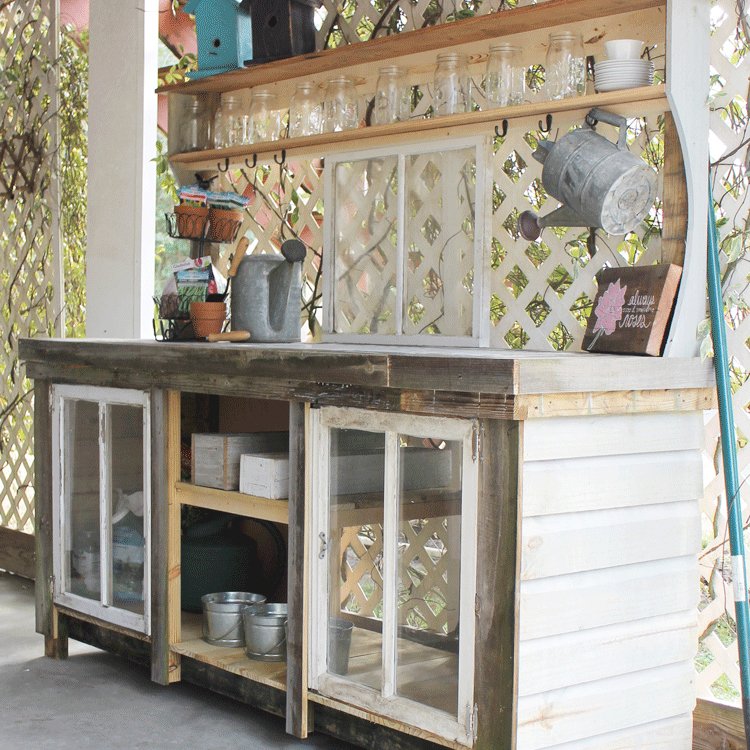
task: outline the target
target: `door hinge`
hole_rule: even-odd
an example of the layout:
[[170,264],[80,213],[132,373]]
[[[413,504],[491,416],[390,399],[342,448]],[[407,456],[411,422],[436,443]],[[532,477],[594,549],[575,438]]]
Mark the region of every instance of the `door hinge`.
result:
[[466,732],[467,738],[471,744],[476,741],[477,737],[478,709],[478,704],[471,705],[469,703],[466,707]]
[[478,423],[474,422],[472,429],[472,461],[476,462],[478,458],[481,458],[482,452],[482,434],[483,430]]

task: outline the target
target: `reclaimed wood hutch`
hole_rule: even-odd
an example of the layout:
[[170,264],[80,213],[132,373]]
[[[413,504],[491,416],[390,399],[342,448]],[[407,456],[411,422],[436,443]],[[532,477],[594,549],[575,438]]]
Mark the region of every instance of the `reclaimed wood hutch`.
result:
[[[593,105],[633,116],[655,111],[672,113],[681,146],[669,150],[664,191],[664,260],[683,265],[683,278],[664,358],[499,350],[489,345],[488,294],[477,279],[468,326],[443,338],[409,335],[401,322],[394,333],[364,339],[338,328],[336,287],[329,281],[323,343],[276,344],[33,339],[20,343],[27,374],[36,381],[37,624],[50,656],[65,656],[70,636],[148,664],[155,682],[192,681],[286,717],[288,731],[300,738],[319,730],[369,748],[431,748],[615,750],[637,747],[685,750],[691,742],[702,483],[703,410],[713,407],[712,368],[695,357],[695,323],[702,318],[705,232],[702,168],[691,159],[706,113],[672,73],[677,65],[702,75],[702,34],[707,34],[707,4],[635,0],[626,6],[610,0],[552,0],[546,3],[229,73],[171,88],[175,113],[183,94],[271,86],[288,98],[298,77],[318,81],[340,68],[374,84],[375,63],[397,60],[425,72],[437,49],[466,49],[479,71],[491,40],[512,37],[532,51],[556,25],[576,28],[591,38],[644,35],[666,47],[666,85],[407,122],[244,147],[173,155],[173,161],[191,170],[213,170],[252,158],[331,156],[331,162],[399,155],[408,143],[469,143],[476,151],[477,195],[497,119],[536,120],[548,112],[585,114]],[[288,524],[288,650],[285,664],[252,661],[239,649],[210,648],[200,636],[200,624],[180,611],[180,515],[183,504]],[[289,436],[289,493],[282,501],[195,486],[180,479],[180,453],[190,393],[274,405]],[[139,599],[119,590],[111,533],[116,489],[143,492],[143,588]],[[102,546],[95,587],[73,590],[67,558],[75,535],[71,507],[80,493],[91,497]],[[348,670],[332,667],[328,618],[346,615],[354,624]],[[374,487],[340,482],[350,446],[357,444],[380,475]],[[442,456],[433,477],[408,484],[419,471],[416,455],[439,447]],[[488,233],[477,228],[474,273],[481,279]]]

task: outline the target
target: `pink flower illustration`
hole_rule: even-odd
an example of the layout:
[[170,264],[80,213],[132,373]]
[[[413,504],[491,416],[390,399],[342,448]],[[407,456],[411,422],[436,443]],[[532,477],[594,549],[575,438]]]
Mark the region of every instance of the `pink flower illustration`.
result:
[[627,286],[620,286],[620,278],[614,282],[610,283],[606,291],[601,296],[594,311],[596,321],[593,331],[596,335],[587,349],[590,350],[603,332],[607,335],[614,333],[618,321],[622,320],[623,308]]

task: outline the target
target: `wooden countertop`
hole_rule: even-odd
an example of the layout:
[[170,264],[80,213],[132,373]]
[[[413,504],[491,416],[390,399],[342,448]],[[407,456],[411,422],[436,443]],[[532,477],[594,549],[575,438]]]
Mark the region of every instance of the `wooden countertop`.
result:
[[597,401],[607,400],[607,411],[632,411],[634,400],[653,403],[646,411],[712,407],[714,380],[712,362],[687,359],[476,349],[455,349],[324,344],[242,344],[137,340],[55,339],[22,339],[18,348],[29,378],[58,382],[147,389],[169,389],[279,399],[435,414],[478,415],[519,418],[557,413],[561,397],[574,414],[598,412]]

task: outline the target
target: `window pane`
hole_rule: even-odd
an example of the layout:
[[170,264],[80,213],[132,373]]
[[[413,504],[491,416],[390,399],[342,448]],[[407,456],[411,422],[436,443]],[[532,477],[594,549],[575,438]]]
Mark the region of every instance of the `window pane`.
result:
[[384,435],[357,430],[331,429],[329,562],[329,652],[328,672],[345,675],[352,681],[380,691],[383,681],[382,661],[383,579],[384,451]]
[[100,558],[99,408],[96,402],[69,400],[65,399],[64,404],[62,433],[61,438],[64,442],[63,499],[65,510],[65,590],[77,595],[98,601],[101,593]]
[[404,335],[429,334],[456,336],[472,336],[475,226],[476,159],[474,147],[460,150],[411,155],[406,159],[407,215],[405,233],[406,261],[403,330]]
[[458,649],[461,545],[461,442],[438,439],[426,439],[400,435],[399,440],[400,484],[398,502],[398,575],[396,693],[403,697],[457,716],[458,705]]
[[397,246],[397,157],[383,158],[339,163],[335,170],[335,224],[334,331],[339,333],[378,334],[395,334]]
[[112,560],[113,601],[114,605],[140,614],[144,613],[143,595],[144,573],[144,545],[143,444],[143,409],[139,406],[110,405],[109,409],[110,423],[111,497],[112,538],[111,542]]

